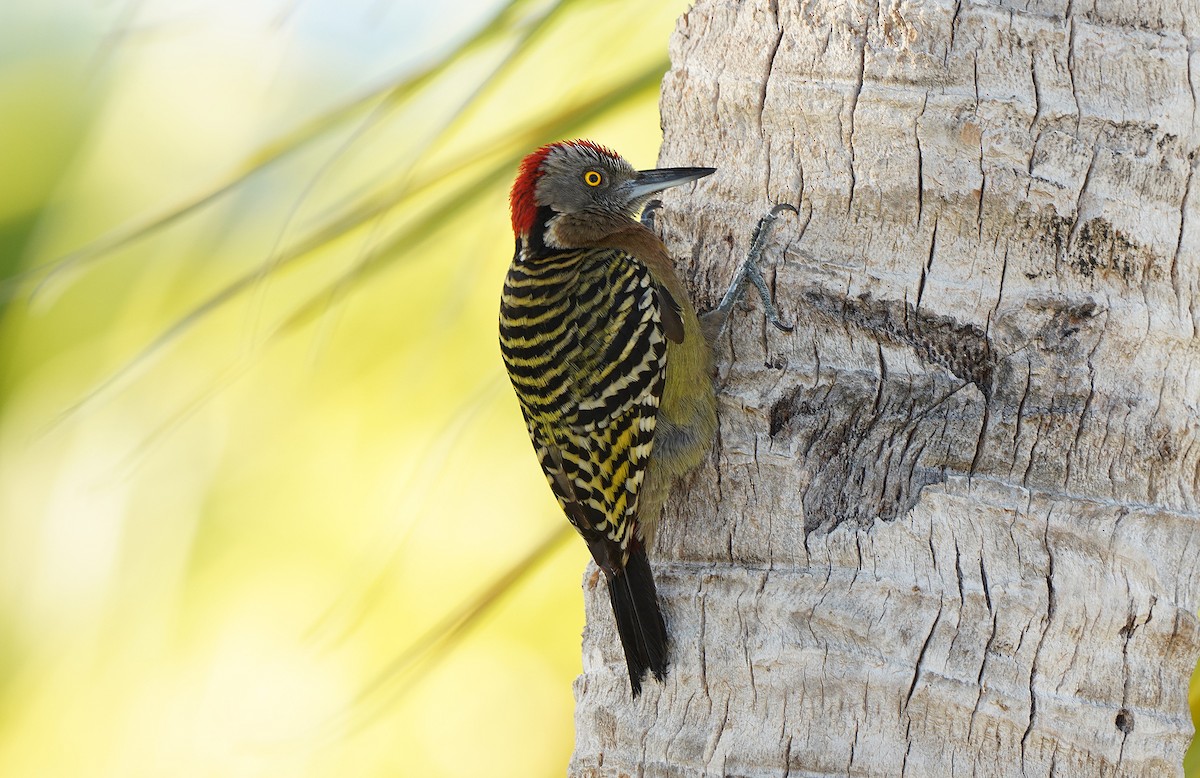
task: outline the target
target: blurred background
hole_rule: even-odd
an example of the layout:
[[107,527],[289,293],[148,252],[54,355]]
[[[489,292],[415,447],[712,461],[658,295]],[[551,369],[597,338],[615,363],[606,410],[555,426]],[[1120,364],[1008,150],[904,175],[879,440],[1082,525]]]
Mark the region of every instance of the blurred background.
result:
[[498,355],[496,320],[500,286],[513,250],[506,195],[520,157],[547,140],[582,135],[615,147],[641,167],[653,167],[660,138],[656,101],[670,34],[685,3],[468,0],[450,4],[387,0],[32,0],[0,3],[0,406],[0,776],[561,776],[572,748],[572,681],[578,673],[585,546],[573,541],[538,468]]
[[0,776],[561,776],[572,748],[572,681],[580,670],[581,578],[586,559],[545,486],[500,365],[495,322],[500,285],[512,252],[506,193],[520,157],[545,141],[584,135],[616,148],[640,168],[653,166],[659,142],[657,96],[671,30],[687,3],[625,0],[461,0],[453,6],[409,0],[17,0],[0,6]]

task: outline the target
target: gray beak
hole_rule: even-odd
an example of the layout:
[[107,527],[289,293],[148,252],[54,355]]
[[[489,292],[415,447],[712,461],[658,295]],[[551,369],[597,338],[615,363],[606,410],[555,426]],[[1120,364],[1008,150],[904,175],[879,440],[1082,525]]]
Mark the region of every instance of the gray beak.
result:
[[635,202],[657,192],[711,175],[717,169],[705,167],[694,167],[690,168],[668,168],[639,171],[636,178],[628,185],[627,194],[631,202]]

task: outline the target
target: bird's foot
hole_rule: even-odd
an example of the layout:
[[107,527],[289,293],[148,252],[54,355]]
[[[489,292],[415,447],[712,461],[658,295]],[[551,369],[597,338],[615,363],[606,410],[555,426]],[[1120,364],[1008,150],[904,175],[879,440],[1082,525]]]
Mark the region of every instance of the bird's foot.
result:
[[782,212],[789,211],[798,214],[798,210],[790,204],[782,203],[775,206],[761,218],[756,228],[746,257],[718,307],[703,316],[705,329],[717,336],[723,331],[730,312],[740,298],[745,282],[749,281],[757,290],[763,306],[765,318],[780,331],[791,332],[793,327],[782,322],[772,294],[759,268],[759,264],[774,224]]
[[660,199],[653,199],[646,203],[640,217],[641,224],[652,231],[655,231],[655,211],[662,207],[663,203]]

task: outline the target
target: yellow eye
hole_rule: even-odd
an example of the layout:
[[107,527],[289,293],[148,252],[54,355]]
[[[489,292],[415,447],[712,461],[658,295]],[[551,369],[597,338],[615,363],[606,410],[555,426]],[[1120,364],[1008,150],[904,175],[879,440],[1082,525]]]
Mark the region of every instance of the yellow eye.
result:
[[588,186],[595,187],[600,185],[602,181],[602,177],[600,173],[594,170],[588,170],[583,177],[584,181]]

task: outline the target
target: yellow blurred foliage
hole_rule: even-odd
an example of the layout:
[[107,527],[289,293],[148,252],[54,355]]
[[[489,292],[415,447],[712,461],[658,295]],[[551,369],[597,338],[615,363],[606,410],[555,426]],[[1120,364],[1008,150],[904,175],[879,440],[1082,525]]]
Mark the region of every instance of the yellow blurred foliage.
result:
[[[15,11],[0,46],[0,168],[0,267],[5,283],[0,339],[0,776],[526,776],[562,774],[573,742],[571,683],[579,670],[583,545],[563,542],[569,533],[539,471],[499,363],[495,320],[499,289],[513,247],[505,196],[517,159],[536,144],[564,136],[590,135],[650,167],[658,146],[657,89],[674,20],[686,4],[530,2],[473,3],[460,18],[435,18],[415,3],[137,3],[107,11],[71,1]],[[400,36],[394,56],[384,32]]]

